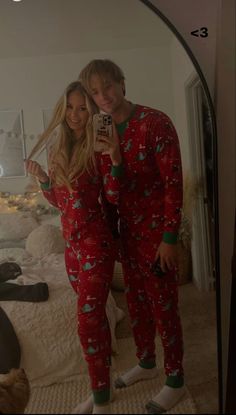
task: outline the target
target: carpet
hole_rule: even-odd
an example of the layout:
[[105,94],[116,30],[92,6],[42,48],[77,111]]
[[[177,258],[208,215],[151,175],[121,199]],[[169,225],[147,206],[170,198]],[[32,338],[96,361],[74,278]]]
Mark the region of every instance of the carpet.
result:
[[[90,392],[89,378],[85,375],[81,375],[75,379],[45,387],[32,389],[30,401],[25,412],[27,414],[69,414],[79,401],[82,401],[87,398]],[[149,399],[156,395],[163,385],[165,380],[164,372],[162,368],[163,360],[161,347],[158,338],[157,343],[159,359],[159,376],[151,380],[139,382],[129,387],[115,391],[115,399],[111,406],[112,413],[119,414],[141,414],[145,413],[145,405]],[[119,375],[136,363],[133,338],[118,339],[119,354],[113,360],[112,380],[113,380]],[[185,395],[179,403],[167,413],[174,414],[193,414],[197,412],[195,403],[187,389]]]

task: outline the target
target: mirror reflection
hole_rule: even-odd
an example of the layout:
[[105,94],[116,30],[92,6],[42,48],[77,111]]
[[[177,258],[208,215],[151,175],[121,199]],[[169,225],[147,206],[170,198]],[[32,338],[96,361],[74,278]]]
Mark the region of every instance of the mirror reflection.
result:
[[[1,47],[0,85],[3,92],[0,98],[0,108],[22,108],[26,155],[28,157],[42,132],[48,124],[52,109],[68,84],[78,79],[79,72],[93,59],[110,59],[123,69],[125,79],[126,99],[130,102],[154,108],[167,114],[175,128],[179,139],[183,173],[183,209],[178,241],[179,293],[179,307],[183,330],[184,348],[183,364],[186,393],[173,409],[178,413],[213,413],[218,411],[218,392],[214,260],[214,212],[212,188],[213,162],[212,143],[214,139],[209,108],[205,92],[196,70],[183,47],[168,27],[150,10],[140,2],[132,0],[118,2],[105,0],[97,2],[85,0],[48,0],[38,5],[26,0],[16,8],[6,3],[2,6],[6,22],[10,22],[5,43]],[[26,408],[26,413],[38,413],[39,409],[50,413],[72,411],[78,403],[88,398],[90,390],[87,368],[77,334],[76,297],[69,284],[64,262],[64,244],[58,210],[46,201],[34,176],[0,179],[0,276],[2,280],[1,266],[12,261],[20,267],[20,273],[13,283],[23,286],[31,285],[34,291],[37,283],[42,283],[42,292],[34,294],[27,292],[23,301],[16,297],[6,298],[4,292],[0,298],[0,306],[14,326],[20,345],[20,366],[24,368],[32,388],[30,400]],[[116,261],[111,291],[108,298],[106,309],[112,336],[112,381],[137,364],[136,354],[126,299],[121,263]],[[151,380],[137,382],[127,388],[119,389],[111,406],[112,413],[144,413],[146,403],[156,396],[165,383],[163,352],[160,336],[156,336],[158,376]],[[35,159],[48,172],[47,154],[43,152]],[[65,398],[60,402],[55,398],[59,389]],[[15,31],[9,36],[9,27],[14,27]],[[20,170],[24,156],[23,152],[19,164]],[[11,123],[11,131],[15,132],[14,127]],[[14,173],[17,166],[14,161]]]

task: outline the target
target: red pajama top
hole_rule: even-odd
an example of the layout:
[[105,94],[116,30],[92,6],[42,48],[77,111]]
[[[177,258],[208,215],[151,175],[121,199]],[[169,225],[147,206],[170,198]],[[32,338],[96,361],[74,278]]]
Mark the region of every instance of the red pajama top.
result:
[[[87,172],[83,173],[80,177],[75,179],[72,185],[73,190],[71,194],[66,186],[52,185],[49,183],[41,184],[41,188],[46,199],[54,206],[60,210],[63,235],[67,241],[72,240],[77,241],[86,237],[92,234],[97,234],[107,232],[107,225],[104,219],[104,214],[99,199],[103,191],[108,201],[113,204],[117,204],[119,199],[119,189],[120,185],[119,176],[122,175],[122,166],[112,166],[110,158],[108,155],[101,158],[98,153],[96,157],[97,165],[97,172],[91,175]],[[104,164],[102,171],[101,175],[101,164]]]
[[135,110],[129,119],[116,126],[120,137],[120,143],[124,167],[124,175],[122,181],[118,206],[121,230],[124,235],[129,235],[136,240],[147,240],[158,233],[162,235],[162,239],[168,243],[176,243],[181,218],[182,198],[182,173],[180,149],[176,131],[169,117],[161,111],[136,104]]

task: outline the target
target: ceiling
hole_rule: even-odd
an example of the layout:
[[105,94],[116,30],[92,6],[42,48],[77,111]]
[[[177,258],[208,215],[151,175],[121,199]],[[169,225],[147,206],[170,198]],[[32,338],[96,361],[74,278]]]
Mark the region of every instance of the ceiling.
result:
[[10,0],[0,0],[0,59],[16,58],[74,53],[89,51],[120,49],[125,49],[169,44],[173,37],[172,33],[161,20],[139,0],[23,0],[17,3]]

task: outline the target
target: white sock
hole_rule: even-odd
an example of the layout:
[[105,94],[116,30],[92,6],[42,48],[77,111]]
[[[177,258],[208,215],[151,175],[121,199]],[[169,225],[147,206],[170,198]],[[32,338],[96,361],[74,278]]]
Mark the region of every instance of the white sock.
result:
[[108,403],[101,404],[97,405],[99,404],[94,404],[93,408],[93,412],[91,413],[96,414],[108,414],[112,413],[110,411],[110,402],[106,402]]
[[[104,413],[110,413],[108,412],[93,412],[96,405],[94,403],[93,395],[91,394],[84,402],[80,403],[75,407],[71,413],[72,414],[81,414]],[[110,401],[112,401],[115,399],[114,395],[114,391],[113,387],[111,387],[110,394]],[[108,408],[106,409],[110,410],[110,408]],[[101,409],[97,409],[95,410],[99,410]],[[104,407],[105,407],[105,404],[104,403]],[[101,407],[101,405],[98,406]],[[106,405],[107,406],[109,406],[110,405]]]
[[150,401],[146,404],[146,408],[150,414],[155,414],[162,413],[169,410],[173,407],[178,403],[185,393],[186,390],[184,386],[178,388],[174,388],[167,385],[164,385],[164,386],[158,394]]
[[72,414],[92,414],[94,402],[93,397],[93,395],[90,395],[84,402],[80,403],[75,407],[71,413]]
[[141,380],[150,379],[151,379],[157,376],[158,372],[158,370],[156,366],[150,369],[143,368],[139,365],[137,365],[115,380],[115,387],[118,388],[122,388],[131,385],[136,382]]

